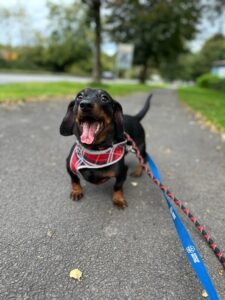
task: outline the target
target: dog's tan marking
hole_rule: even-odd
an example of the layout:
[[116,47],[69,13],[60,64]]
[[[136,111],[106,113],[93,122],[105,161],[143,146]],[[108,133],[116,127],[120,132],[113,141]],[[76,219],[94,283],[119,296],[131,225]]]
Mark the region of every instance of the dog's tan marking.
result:
[[72,183],[72,188],[71,192],[70,197],[72,200],[76,201],[80,200],[83,196],[83,191],[81,186],[80,183]]
[[112,200],[114,204],[118,206],[119,208],[123,208],[124,209],[127,205],[123,195],[123,191],[121,190],[117,191],[114,191]]
[[108,171],[103,171],[103,176],[106,177],[116,177],[116,174],[114,170],[106,170]]

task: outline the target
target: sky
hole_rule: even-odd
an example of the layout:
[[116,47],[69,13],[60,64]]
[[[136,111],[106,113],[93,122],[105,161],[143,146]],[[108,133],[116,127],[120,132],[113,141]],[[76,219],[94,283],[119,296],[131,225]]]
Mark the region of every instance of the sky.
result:
[[[0,9],[5,8],[12,10],[18,9],[20,7],[25,7],[27,12],[28,17],[23,19],[20,23],[13,24],[13,26],[5,23],[0,22],[1,29],[0,30],[0,44],[5,44],[10,43],[15,46],[24,43],[32,43],[34,37],[32,33],[34,30],[41,32],[45,37],[48,33],[48,21],[47,17],[48,11],[46,5],[47,2],[50,1],[54,3],[65,5],[72,3],[75,0],[0,0]],[[188,44],[192,52],[195,52],[199,50],[207,39],[212,36],[216,33],[218,33],[218,30],[225,35],[225,14],[225,10],[223,16],[212,23],[206,18],[203,19],[199,27],[200,32],[193,41]],[[111,55],[115,54],[116,49],[116,45],[109,41],[103,41],[103,51]]]

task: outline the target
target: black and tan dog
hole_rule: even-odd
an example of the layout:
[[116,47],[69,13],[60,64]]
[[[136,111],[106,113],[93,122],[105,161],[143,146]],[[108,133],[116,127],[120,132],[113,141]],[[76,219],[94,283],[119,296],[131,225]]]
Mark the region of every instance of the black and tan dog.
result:
[[[143,157],[146,157],[145,133],[140,121],[149,109],[151,94],[147,99],[144,106],[140,112],[134,116],[124,115],[120,104],[116,101],[104,90],[87,88],[79,92],[73,101],[69,105],[65,116],[60,127],[60,133],[65,136],[76,135],[77,141],[73,146],[67,159],[67,170],[71,178],[72,184],[71,199],[78,200],[83,197],[83,192],[78,175],[78,170],[86,180],[92,183],[97,184],[101,183],[112,177],[116,178],[114,189],[112,202],[121,208],[125,208],[126,204],[123,194],[122,187],[127,175],[127,167],[125,164],[124,157],[126,153],[124,132],[126,132],[131,136],[138,146]],[[142,172],[142,167],[138,165],[133,175],[140,176]]]

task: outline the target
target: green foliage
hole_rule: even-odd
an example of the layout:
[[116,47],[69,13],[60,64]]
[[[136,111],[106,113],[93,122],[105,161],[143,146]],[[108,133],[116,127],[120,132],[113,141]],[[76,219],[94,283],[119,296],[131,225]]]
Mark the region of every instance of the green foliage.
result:
[[112,13],[108,20],[108,27],[117,42],[125,42],[134,43],[135,47],[134,54],[134,64],[143,65],[142,77],[145,79],[148,66],[158,66],[164,62],[166,63],[175,61],[179,54],[185,50],[185,42],[193,38],[197,30],[197,26],[201,13],[201,5],[200,1],[192,0],[188,1],[182,0],[161,1],[155,0],[138,1],[128,0],[125,1],[120,0],[116,1],[109,1],[109,6],[112,10]]
[[188,53],[184,54],[180,54],[176,61],[170,62],[161,62],[160,66],[159,67],[160,72],[163,77],[168,80],[172,80],[181,79],[187,81],[193,80],[196,76],[193,74],[197,73],[198,75],[198,67],[196,55],[191,53]]
[[102,71],[106,71],[110,70],[113,71],[115,67],[115,62],[116,58],[115,54],[114,56],[110,56],[106,54],[102,53],[101,59],[102,65]]
[[24,46],[20,48],[19,47],[17,51],[18,53],[18,64],[19,62],[21,68],[23,69],[25,69],[23,68],[32,70],[45,68],[46,64],[45,58],[45,54],[46,50],[44,46],[44,43],[40,42],[39,42],[34,46]]
[[206,41],[198,55],[198,61],[199,69],[201,73],[199,75],[209,72],[212,66],[213,62],[217,60],[221,60],[225,59],[225,38],[223,35],[219,34],[214,36]]
[[160,65],[160,70],[163,76],[168,79],[172,80],[177,79],[190,80],[194,80],[205,73],[209,73],[212,67],[214,62],[218,60],[225,60],[225,37],[222,35],[216,35],[206,41],[201,50],[197,53],[187,53],[179,55],[176,61],[171,63],[162,61]]
[[210,73],[208,73],[201,76],[197,79],[197,84],[199,87],[208,88],[221,91],[225,91],[225,78],[222,79],[215,75]]
[[200,87],[207,88],[214,88],[212,87],[220,81],[220,78],[217,76],[213,74],[209,73],[203,75],[196,79],[198,80],[196,81],[198,86]]
[[49,3],[49,8],[50,10],[49,17],[51,21],[51,33],[50,37],[48,41],[48,45],[45,54],[45,62],[48,67],[55,71],[63,71],[68,70],[69,66],[77,64],[80,65],[89,63],[91,66],[91,46],[88,42],[88,34],[87,29],[85,25],[84,18],[84,11],[80,4],[75,2],[75,3],[69,6],[63,7],[61,5],[53,4]]
[[219,128],[223,131],[225,131],[225,93],[197,87],[189,87],[185,88],[179,88],[178,93],[180,100],[186,103],[195,111],[199,112]]
[[45,69],[52,71],[56,71],[63,72],[68,71],[73,73],[77,70],[78,74],[87,75],[91,75],[92,57],[92,47],[91,43],[92,39],[92,35],[85,22],[85,10],[78,1],[74,1],[71,5],[66,6],[54,4],[50,2],[48,3],[49,13],[49,29],[50,35],[48,38],[44,38],[38,33],[35,34],[35,44],[31,46],[21,46],[15,49],[8,47],[11,50],[18,52],[18,61],[6,61],[0,60],[0,67],[9,68],[17,68],[34,70]]
[[82,60],[74,63],[68,66],[65,71],[70,74],[77,76],[88,76],[90,75],[92,71],[92,67],[87,59],[87,61]]

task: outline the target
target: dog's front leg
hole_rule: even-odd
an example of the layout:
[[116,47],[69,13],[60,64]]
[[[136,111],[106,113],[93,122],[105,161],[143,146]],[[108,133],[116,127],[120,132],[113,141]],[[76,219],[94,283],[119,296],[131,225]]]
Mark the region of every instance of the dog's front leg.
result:
[[70,198],[75,201],[80,200],[83,196],[83,192],[82,188],[80,184],[80,180],[78,176],[70,172],[69,173],[71,177],[71,181],[72,189],[70,194]]
[[83,196],[83,192],[82,188],[80,184],[80,180],[77,174],[73,173],[70,167],[70,163],[72,152],[73,154],[74,147],[75,146],[73,146],[69,155],[67,158],[66,163],[66,168],[69,175],[71,179],[71,183],[72,187],[70,195],[70,198],[75,201],[80,200]]
[[113,197],[112,200],[114,204],[121,208],[125,208],[127,205],[126,201],[125,201],[122,188],[123,184],[126,179],[127,175],[127,171],[128,167],[123,163],[123,167],[122,167],[120,172],[119,173],[117,177],[116,175],[116,181],[114,187]]

